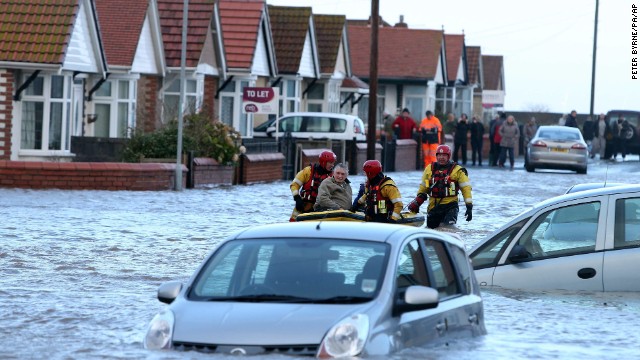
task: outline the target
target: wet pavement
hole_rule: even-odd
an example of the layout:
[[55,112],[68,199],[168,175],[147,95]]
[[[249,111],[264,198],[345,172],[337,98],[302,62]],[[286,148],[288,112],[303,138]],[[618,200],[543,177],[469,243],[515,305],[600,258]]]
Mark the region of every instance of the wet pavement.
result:
[[[251,225],[287,221],[293,205],[287,181],[243,186],[225,186],[177,192],[131,192],[0,189],[0,242],[0,359],[134,359],[147,358],[158,359],[227,358],[194,353],[150,352],[142,349],[142,340],[149,320],[164,306],[155,297],[158,284],[171,280],[186,280],[218,241],[237,230]],[[640,295],[624,293],[528,292],[488,290],[483,292],[488,336],[457,341],[446,346],[418,348],[395,355],[393,359],[579,359],[621,359],[640,358],[637,318],[640,313]],[[471,246],[515,215],[539,201],[561,194],[574,183],[604,181],[637,183],[640,172],[638,157],[628,157],[626,162],[591,161],[587,176],[561,171],[526,172],[519,163],[514,171],[485,167],[469,167],[474,199],[474,218],[468,224],[462,218],[454,230]],[[414,197],[422,172],[388,173],[399,186],[406,204]],[[355,193],[363,176],[350,176]]]

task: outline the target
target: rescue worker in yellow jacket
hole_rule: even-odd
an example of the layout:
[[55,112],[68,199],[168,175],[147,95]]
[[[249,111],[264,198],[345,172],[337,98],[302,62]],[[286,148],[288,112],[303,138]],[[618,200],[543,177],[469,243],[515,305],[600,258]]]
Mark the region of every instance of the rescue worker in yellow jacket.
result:
[[458,203],[458,192],[462,192],[466,207],[465,217],[467,222],[472,220],[472,189],[467,170],[454,162],[450,161],[451,155],[451,148],[447,145],[440,145],[436,150],[436,155],[437,161],[430,164],[425,168],[416,198],[409,204],[408,209],[412,212],[417,213],[423,202],[429,198],[429,203],[427,213],[427,227],[434,229],[443,223],[449,225],[455,224],[457,220],[459,208]]
[[319,163],[309,165],[299,171],[290,185],[291,192],[296,205],[290,218],[290,222],[295,222],[296,218],[299,214],[313,211],[313,209],[318,193],[318,189],[323,180],[331,176],[333,167],[337,159],[336,155],[332,151],[326,150],[319,155]]
[[400,219],[403,206],[401,195],[394,181],[382,173],[382,168],[381,163],[377,160],[367,160],[362,166],[367,178],[364,193],[357,201],[352,208],[351,211],[355,212],[359,205],[365,205],[365,217],[366,221],[381,222],[394,222]]

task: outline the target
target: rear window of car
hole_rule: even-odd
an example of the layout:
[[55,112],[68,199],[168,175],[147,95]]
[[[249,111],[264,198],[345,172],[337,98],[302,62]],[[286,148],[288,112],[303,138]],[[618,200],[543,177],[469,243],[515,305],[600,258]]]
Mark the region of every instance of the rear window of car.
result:
[[547,139],[562,140],[579,140],[580,136],[577,132],[553,131],[555,130],[545,130],[540,132],[539,137]]

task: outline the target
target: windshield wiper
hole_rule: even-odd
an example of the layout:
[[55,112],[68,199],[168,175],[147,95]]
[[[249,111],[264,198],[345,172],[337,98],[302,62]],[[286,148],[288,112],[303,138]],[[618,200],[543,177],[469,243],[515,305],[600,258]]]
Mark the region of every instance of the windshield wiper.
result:
[[364,303],[373,299],[369,297],[355,296],[335,296],[330,298],[318,299],[314,299],[312,303],[342,303],[347,304]]
[[216,301],[223,302],[283,302],[285,303],[312,302],[315,300],[309,298],[293,296],[289,295],[273,294],[255,294],[251,295],[245,295],[233,297],[213,297],[206,300],[212,302]]

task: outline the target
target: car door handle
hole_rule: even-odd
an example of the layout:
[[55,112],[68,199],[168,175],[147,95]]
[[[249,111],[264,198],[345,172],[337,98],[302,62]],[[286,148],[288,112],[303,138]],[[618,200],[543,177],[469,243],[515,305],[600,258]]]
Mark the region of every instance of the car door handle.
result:
[[444,332],[445,331],[447,327],[446,323],[441,323],[443,322],[436,324],[436,329],[440,334]]
[[586,279],[593,278],[596,274],[596,270],[592,268],[582,268],[584,269],[580,269],[577,274],[581,279]]
[[469,323],[474,324],[472,323],[477,323],[478,319],[478,318],[477,314],[471,314],[473,315],[469,315],[468,319]]

